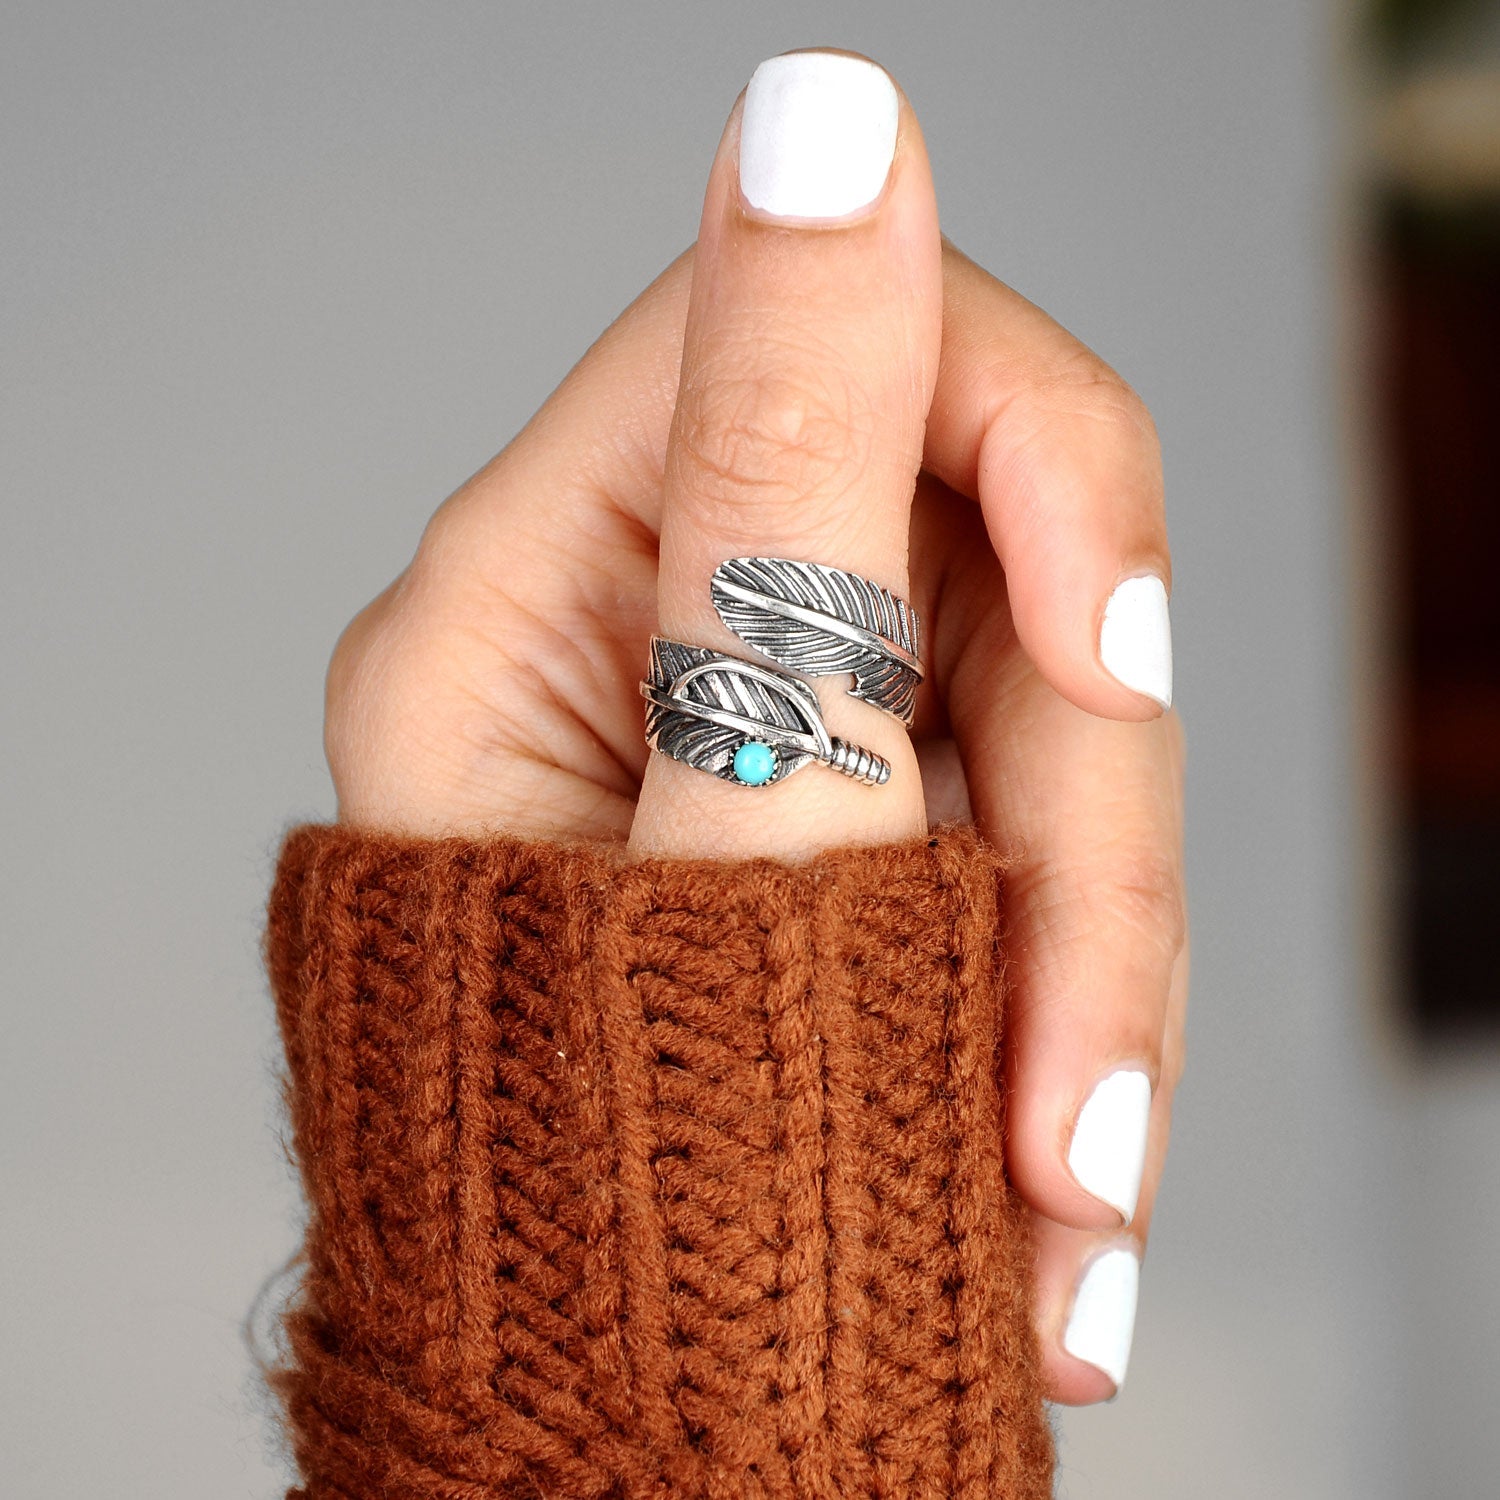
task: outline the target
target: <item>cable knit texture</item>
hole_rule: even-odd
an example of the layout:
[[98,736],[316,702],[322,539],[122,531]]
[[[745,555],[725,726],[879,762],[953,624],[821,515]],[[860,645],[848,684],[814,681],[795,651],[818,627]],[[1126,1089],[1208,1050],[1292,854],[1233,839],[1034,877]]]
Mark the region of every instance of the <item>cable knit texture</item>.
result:
[[617,849],[504,840],[416,840],[308,825],[286,838],[271,900],[266,949],[287,1056],[289,1109],[310,1208],[303,1286],[287,1316],[291,1363],[279,1376],[306,1500],[486,1500],[499,1496],[600,1500],[888,1497],[892,1500],[1037,1500],[1050,1494],[1051,1454],[1029,1314],[1030,1251],[1021,1211],[1002,1174],[997,858],[962,828],[900,845],[833,851],[807,864],[620,861]]

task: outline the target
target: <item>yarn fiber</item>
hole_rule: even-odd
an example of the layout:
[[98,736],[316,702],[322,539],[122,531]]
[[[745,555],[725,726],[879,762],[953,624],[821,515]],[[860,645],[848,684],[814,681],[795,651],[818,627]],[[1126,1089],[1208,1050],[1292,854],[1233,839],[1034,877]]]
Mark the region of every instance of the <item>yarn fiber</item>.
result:
[[1038,1500],[1050,1494],[1052,1457],[1030,1316],[1030,1240],[1002,1166],[1000,870],[995,854],[968,829],[883,847],[832,851],[808,863],[621,862],[614,849],[494,839],[421,840],[309,825],[286,837],[271,898],[265,947],[287,1059],[287,1101],[309,1209],[303,1285],[286,1317],[291,1363],[276,1376],[302,1481],[291,1500],[492,1500],[495,1496],[599,1500],[822,1500],[826,1497]]

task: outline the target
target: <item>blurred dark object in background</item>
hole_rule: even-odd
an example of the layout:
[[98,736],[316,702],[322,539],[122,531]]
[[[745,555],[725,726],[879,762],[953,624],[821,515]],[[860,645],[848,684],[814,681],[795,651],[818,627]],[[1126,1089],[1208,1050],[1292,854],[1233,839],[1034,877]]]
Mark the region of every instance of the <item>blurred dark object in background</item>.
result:
[[1385,0],[1376,13],[1391,76],[1380,141],[1384,173],[1377,222],[1381,301],[1379,339],[1381,420],[1392,513],[1391,559],[1396,653],[1398,791],[1401,798],[1401,942],[1411,1016],[1419,1035],[1429,1041],[1500,1039],[1500,971],[1487,940],[1500,920],[1500,286],[1500,6],[1474,0]]
[[1377,50],[1394,66],[1399,67],[1433,50],[1453,54],[1468,49],[1475,40],[1485,35],[1494,12],[1494,0],[1374,0],[1370,11]]

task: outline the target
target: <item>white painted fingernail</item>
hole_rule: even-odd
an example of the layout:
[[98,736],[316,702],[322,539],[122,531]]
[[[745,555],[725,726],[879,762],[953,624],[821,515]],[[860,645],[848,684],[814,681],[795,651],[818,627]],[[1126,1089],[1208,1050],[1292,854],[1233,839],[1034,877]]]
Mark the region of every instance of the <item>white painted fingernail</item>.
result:
[[1125,579],[1116,588],[1106,604],[1100,639],[1100,655],[1106,669],[1126,687],[1151,697],[1165,708],[1171,706],[1173,685],[1171,631],[1166,587],[1158,577],[1148,575]]
[[873,203],[881,195],[894,155],[899,114],[898,94],[885,70],[863,59],[829,52],[802,52],[770,58],[757,68],[748,85],[743,108],[739,154],[740,188],[749,206],[778,219],[842,219]]
[[1105,1372],[1118,1390],[1123,1384],[1129,1363],[1139,1288],[1139,1260],[1132,1250],[1117,1247],[1100,1254],[1087,1265],[1077,1286],[1062,1345],[1068,1354]]
[[1152,1093],[1150,1080],[1143,1071],[1120,1070],[1106,1076],[1095,1087],[1078,1114],[1068,1155],[1068,1165],[1075,1179],[1084,1190],[1119,1210],[1128,1225],[1136,1209],[1144,1167]]

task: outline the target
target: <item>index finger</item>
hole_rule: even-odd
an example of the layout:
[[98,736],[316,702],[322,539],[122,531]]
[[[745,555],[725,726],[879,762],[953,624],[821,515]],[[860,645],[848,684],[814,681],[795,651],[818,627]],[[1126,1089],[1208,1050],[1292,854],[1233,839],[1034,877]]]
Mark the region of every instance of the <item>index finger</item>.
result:
[[925,464],[947,486],[980,501],[991,542],[1003,567],[1017,639],[1044,679],[1067,700],[1093,714],[1125,720],[1153,719],[1172,704],[1172,656],[1168,601],[1171,579],[1159,444],[1150,414],[1136,392],[1099,357],[1037,307],[945,244],[943,345],[937,390],[928,425]]

